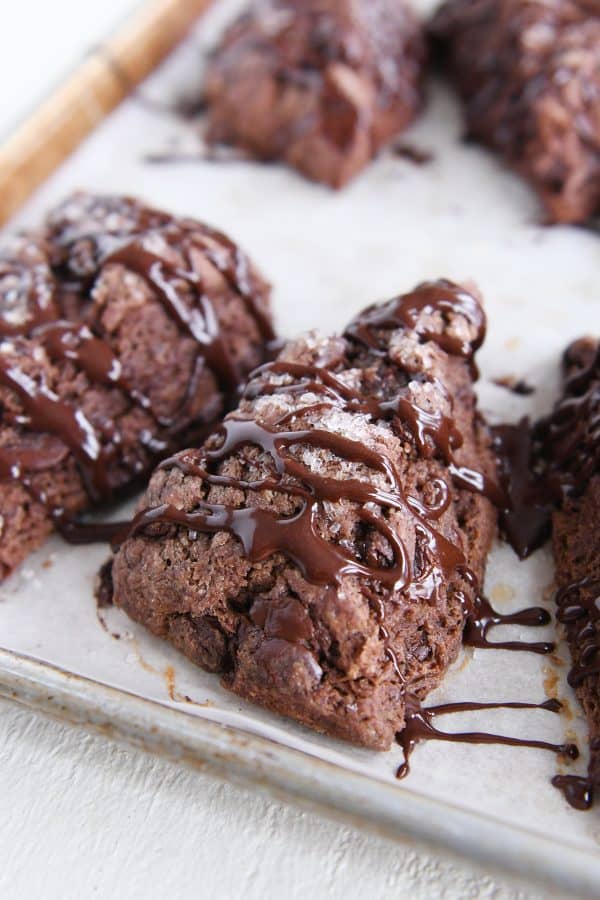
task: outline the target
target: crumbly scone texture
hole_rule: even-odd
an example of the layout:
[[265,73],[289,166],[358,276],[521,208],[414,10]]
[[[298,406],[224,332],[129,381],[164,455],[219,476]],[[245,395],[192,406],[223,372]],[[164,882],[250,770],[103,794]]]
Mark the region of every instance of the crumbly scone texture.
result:
[[[77,192],[54,210],[39,230],[10,239],[0,251],[0,351],[3,370],[12,370],[32,394],[46,393],[65,403],[109,457],[103,501],[111,498],[145,477],[158,459],[198,438],[224,411],[223,384],[198,354],[198,342],[169,315],[149,281],[123,264],[102,261],[115,249],[132,244],[149,250],[173,270],[179,266],[195,272],[215,314],[227,351],[244,374],[263,360],[263,339],[238,290],[209,259],[210,247],[224,251],[214,233],[201,224],[174,218],[127,197],[101,197]],[[22,460],[20,476],[0,478],[0,579],[9,574],[53,529],[50,511],[62,508],[70,514],[89,508],[93,499],[78,461],[50,421],[40,428],[27,414],[19,395],[4,382],[0,382],[0,451]],[[73,328],[84,326],[111,351],[131,392],[90,377],[75,360],[54,357],[40,333],[44,327],[60,321]],[[268,311],[269,289],[256,270],[251,266],[246,276],[264,313]],[[201,308],[188,277],[172,284],[184,309]],[[198,246],[184,257],[176,236],[180,227],[199,238]],[[27,471],[27,460],[40,453],[47,463],[37,471]],[[132,401],[131,394],[145,398],[145,406]],[[22,475],[27,474],[30,490],[22,484]]]
[[581,223],[600,212],[600,7],[592,0],[446,0],[434,16],[430,28],[436,47],[464,101],[468,135],[492,147],[530,182],[541,199],[549,222]]
[[[591,449],[595,456],[590,460],[592,476],[587,480],[585,489],[568,497],[553,515],[553,547],[556,565],[556,582],[558,589],[570,590],[567,599],[573,609],[579,604],[594,606],[600,593],[600,443],[596,438],[596,444]],[[573,667],[593,671],[574,688],[586,714],[589,727],[591,752],[590,763],[590,777],[596,787],[600,787],[600,670],[597,663],[600,644],[600,613],[589,616],[577,616],[564,623]],[[596,404],[589,407],[589,420],[584,427],[588,435],[597,434],[600,411],[600,346],[596,341],[584,339],[573,344],[567,351],[565,358],[565,372],[567,379],[577,375],[578,371],[589,368],[596,361],[595,382],[587,389],[596,391]]]
[[205,85],[205,97],[209,110],[208,140],[237,146],[264,160],[282,159],[313,179],[337,188],[342,187],[376,155],[380,148],[406,127],[422,107],[425,46],[421,27],[405,0],[258,0],[228,30],[209,67]]
[[[236,535],[224,529],[211,534],[162,522],[129,537],[118,550],[111,568],[115,603],[157,635],[167,639],[205,670],[223,674],[223,684],[239,695],[319,731],[374,749],[387,749],[403,726],[406,692],[422,697],[437,684],[460,650],[464,621],[464,597],[471,589],[455,569],[445,578],[436,559],[435,540],[458,546],[476,577],[481,578],[495,527],[495,512],[484,496],[453,488],[446,461],[425,436],[428,452],[419,447],[408,424],[338,405],[315,387],[315,377],[286,374],[279,367],[256,375],[238,409],[225,420],[241,418],[276,432],[288,430],[332,435],[334,441],[298,442],[286,450],[293,471],[276,472],[272,455],[250,441],[233,448],[212,470],[211,484],[179,463],[202,459],[202,450],[185,453],[162,465],[152,478],[141,509],[167,504],[189,513],[204,508],[260,509],[289,522],[305,501],[294,493],[254,487],[265,479],[279,479],[291,486],[310,488],[318,495],[308,543],[324,538],[326,551],[343,552],[370,570],[365,574],[342,574],[334,586],[310,582],[297,559],[311,560],[305,548],[295,545],[288,554],[269,548],[253,563]],[[351,337],[320,338],[313,334],[286,346],[276,363],[313,367],[332,373],[347,388],[380,403],[400,395],[428,414],[449,416],[464,438],[455,461],[488,474],[494,472],[487,432],[478,417],[470,367],[464,358],[450,355],[425,335],[473,337],[472,324],[462,315],[422,312],[415,329],[381,330],[380,337],[386,352],[374,352]],[[390,460],[398,475],[397,490],[423,508],[441,507],[428,534],[408,508],[386,505],[385,490],[391,490],[388,474],[335,449],[338,435]],[[373,569],[391,567],[393,554],[388,538],[366,518],[368,512],[372,521],[384,521],[406,553],[409,574],[401,589],[385,590]],[[362,505],[353,498],[351,487],[359,483],[383,492],[381,501]],[[223,439],[216,434],[205,446],[218,448]],[[447,505],[439,504],[440,491],[449,491]]]

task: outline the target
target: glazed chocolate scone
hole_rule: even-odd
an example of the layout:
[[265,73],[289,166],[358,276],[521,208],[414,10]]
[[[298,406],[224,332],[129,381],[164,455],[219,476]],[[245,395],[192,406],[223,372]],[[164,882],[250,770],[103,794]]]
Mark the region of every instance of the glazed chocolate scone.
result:
[[233,144],[264,160],[282,159],[310,178],[337,188],[342,187],[376,155],[379,149],[404,129],[422,107],[425,48],[421,26],[404,0],[255,0],[250,9],[229,28],[209,67],[204,89],[209,114],[208,141],[215,143]]
[[160,465],[112,564],[113,602],[210,672],[223,673],[223,683],[235,693],[315,729],[375,749],[387,749],[403,726],[406,694],[422,697],[438,683],[460,649],[465,618],[495,530],[495,511],[482,494],[465,489],[493,473],[487,431],[476,413],[473,355],[483,338],[486,321],[479,301],[464,289],[444,281],[423,284],[413,292],[364,311],[340,337],[320,338],[313,335],[289,344],[275,361],[256,371],[239,406],[201,448],[179,454]]
[[537,426],[547,466],[547,477],[558,500],[558,507],[553,516],[553,547],[556,564],[558,619],[564,625],[572,659],[569,681],[576,692],[588,719],[591,745],[590,783],[600,789],[600,610],[598,606],[600,594],[600,345],[596,340],[584,339],[571,344],[564,356],[564,393],[550,417]]
[[115,497],[149,472],[157,460],[197,439],[223,413],[241,378],[264,360],[265,341],[271,337],[268,287],[246,256],[226,237],[200,223],[152,210],[134,199],[75,194],[52,212],[40,230],[10,239],[0,253],[0,578],[9,574],[56,526],[73,531],[73,515]]
[[446,0],[433,18],[430,31],[464,102],[468,135],[492,147],[530,182],[540,197],[550,222],[581,223],[600,212],[600,5],[592,0]]

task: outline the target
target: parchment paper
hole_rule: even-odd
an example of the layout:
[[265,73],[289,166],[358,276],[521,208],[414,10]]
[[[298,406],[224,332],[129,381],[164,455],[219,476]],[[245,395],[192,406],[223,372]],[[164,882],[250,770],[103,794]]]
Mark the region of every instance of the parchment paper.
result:
[[[420,166],[387,152],[343,193],[332,193],[283,168],[247,163],[209,163],[149,164],[144,157],[173,145],[193,152],[196,140],[188,125],[133,98],[123,105],[29,203],[13,227],[36,222],[49,206],[75,187],[137,194],[153,204],[202,219],[229,232],[247,250],[273,282],[279,332],[291,336],[308,329],[337,330],[367,303],[397,294],[430,277],[471,278],[483,290],[490,328],[480,359],[482,374],[479,389],[483,409],[493,419],[511,420],[548,410],[557,386],[557,359],[569,340],[587,332],[598,333],[600,237],[584,229],[540,226],[540,211],[528,187],[484,151],[461,143],[460,114],[454,97],[443,85],[433,85],[427,112],[405,136],[406,142],[433,153],[433,161]],[[113,609],[107,613],[109,629],[121,635],[117,641],[98,623],[93,596],[94,573],[107,554],[106,547],[72,548],[54,538],[0,588],[0,644],[105,683],[184,708],[191,714],[231,724],[392,783],[402,751],[378,754],[347,747],[238,700],[220,687],[218,678],[202,672]],[[561,845],[595,849],[600,838],[599,812],[575,813],[548,783],[558,764],[553,755],[533,750],[430,743],[419,747],[413,758],[410,788],[548,835],[560,836]],[[564,647],[553,660],[526,653],[478,650],[465,652],[430,702],[457,700],[543,700],[549,691],[567,702],[564,713],[500,711],[454,715],[439,724],[449,730],[480,729],[555,741],[585,733],[574,696],[564,683]],[[540,603],[551,607],[552,562],[547,549],[521,564],[508,547],[497,545],[490,558],[486,588],[498,608],[505,611]],[[174,56],[142,88],[143,95],[165,102],[196,92],[206,50],[225,19],[242,4],[223,0]],[[518,397],[491,383],[505,374],[522,376],[537,389],[531,397]],[[534,631],[534,641],[551,636],[550,628]],[[508,631],[516,639],[519,628],[497,629],[498,640]],[[584,772],[585,757],[571,770]]]

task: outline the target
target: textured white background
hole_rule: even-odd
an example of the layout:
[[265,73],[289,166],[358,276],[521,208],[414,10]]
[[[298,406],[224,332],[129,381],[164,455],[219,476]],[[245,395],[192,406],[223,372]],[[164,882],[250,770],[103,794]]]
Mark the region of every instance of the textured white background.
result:
[[[485,877],[453,863],[343,827],[188,770],[50,721],[4,702],[0,706],[0,897],[5,900],[16,898],[149,897],[273,898],[277,897],[380,898],[533,898],[537,894]],[[133,4],[132,0],[105,0],[95,3],[72,0],[18,0],[3,21],[3,49],[0,58],[0,130],[4,131]]]

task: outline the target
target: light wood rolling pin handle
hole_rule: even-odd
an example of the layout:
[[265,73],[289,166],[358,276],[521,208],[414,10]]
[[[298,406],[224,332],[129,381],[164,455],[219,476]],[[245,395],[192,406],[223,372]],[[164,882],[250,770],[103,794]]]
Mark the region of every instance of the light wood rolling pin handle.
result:
[[76,148],[79,144],[164,58],[185,35],[194,21],[210,4],[213,0],[149,0],[105,42],[91,53],[72,74],[0,147],[0,225],[13,215],[31,194]]

